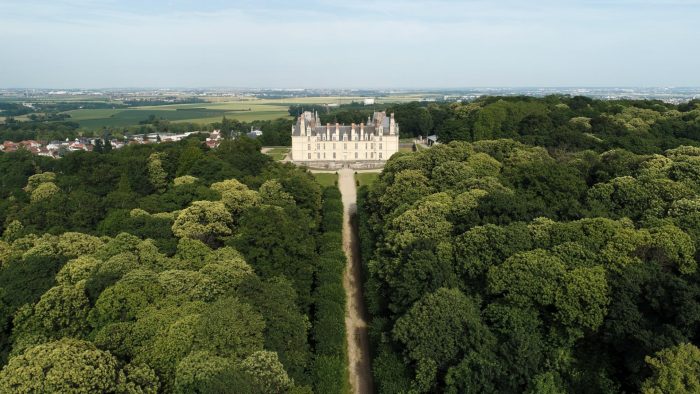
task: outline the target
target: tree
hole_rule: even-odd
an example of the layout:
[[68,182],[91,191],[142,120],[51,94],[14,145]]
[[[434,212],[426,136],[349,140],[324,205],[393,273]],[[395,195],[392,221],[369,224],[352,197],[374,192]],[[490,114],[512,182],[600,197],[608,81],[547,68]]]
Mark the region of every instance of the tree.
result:
[[[174,392],[177,393],[185,394],[194,393],[208,393],[207,389],[217,381],[227,370],[235,368],[232,361],[226,358],[217,356],[207,351],[199,351],[191,353],[178,363],[176,372]],[[234,388],[235,386],[229,387]]]
[[196,327],[196,340],[198,348],[209,351],[218,356],[242,359],[263,348],[263,331],[265,324],[263,318],[249,305],[234,298],[221,298],[211,304],[203,311]]
[[151,304],[162,296],[164,291],[162,287],[158,282],[156,274],[151,271],[142,269],[134,269],[128,273],[114,285],[108,288],[101,293],[89,315],[89,320],[93,327],[102,327],[107,324],[113,322],[134,320],[138,312],[143,308]]
[[15,318],[15,336],[31,336],[36,335],[51,338],[58,338],[66,336],[80,338],[88,332],[87,318],[90,304],[85,291],[85,281],[75,285],[59,285],[48,290],[34,306],[30,316]]
[[238,218],[245,210],[260,203],[260,197],[258,193],[248,189],[248,187],[235,179],[231,179],[215,183],[211,185],[211,188],[221,194],[221,200],[231,212],[234,218]]
[[265,204],[283,207],[295,205],[294,199],[291,194],[287,193],[279,182],[275,180],[268,180],[260,186],[259,191],[261,202]]
[[232,241],[234,246],[243,253],[247,261],[261,277],[268,278],[283,275],[292,281],[299,297],[299,304],[305,308],[310,304],[315,260],[315,243],[313,238],[308,236],[307,230],[312,227],[308,217],[291,208],[285,209],[276,206],[262,205],[247,210],[241,220],[238,234]]
[[147,167],[148,171],[148,175],[150,182],[155,189],[161,193],[165,192],[167,185],[167,174],[163,167],[163,159],[165,158],[165,154],[161,152],[162,153],[152,153],[149,157]]
[[112,151],[113,147],[110,140],[109,136],[106,136],[104,140],[104,144],[103,151],[106,153],[108,153]]
[[95,142],[93,150],[93,152],[98,153],[102,153],[104,152],[104,148],[103,144],[102,139],[96,139]]
[[92,343],[69,338],[65,338],[58,341],[39,345],[28,350],[24,353],[11,359],[6,367],[0,373],[0,392],[45,392],[78,393],[113,392],[117,389],[118,369],[117,361],[110,353],[97,349]]
[[294,383],[288,376],[278,358],[276,353],[268,351],[257,351],[246,358],[241,364],[241,369],[251,378],[258,390],[264,394],[272,394],[288,392],[293,387]]
[[694,345],[690,343],[684,343],[677,346],[659,351],[654,357],[647,356],[645,359],[653,371],[653,376],[646,380],[642,387],[642,392],[645,394],[695,393],[700,392],[700,350]]
[[181,211],[178,215],[172,227],[173,234],[179,237],[185,237],[199,240],[210,245],[215,245],[221,237],[231,235],[232,231],[233,220],[231,214],[222,202],[196,201],[189,207]]
[[434,363],[437,370],[443,370],[448,366],[454,364],[460,354],[467,352],[474,352],[479,353],[493,346],[494,338],[481,319],[478,305],[471,299],[456,289],[440,288],[436,292],[428,294],[412,306],[406,314],[397,320],[393,330],[393,337],[405,346],[408,357],[417,362],[425,362]]
[[60,192],[60,188],[51,182],[45,182],[47,183],[42,183],[32,190],[31,195],[31,202],[35,203],[46,200],[50,198]]

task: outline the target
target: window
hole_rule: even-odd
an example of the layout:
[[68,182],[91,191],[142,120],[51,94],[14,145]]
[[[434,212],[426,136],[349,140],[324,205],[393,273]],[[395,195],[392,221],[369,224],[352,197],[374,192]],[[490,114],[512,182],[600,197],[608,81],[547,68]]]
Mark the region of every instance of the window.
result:
[[374,149],[374,143],[371,143],[371,149]]
[[369,158],[368,157],[368,153],[366,151],[365,153],[365,159]]
[[371,152],[371,158],[374,159],[374,152]]
[[310,161],[311,157],[311,153],[308,153],[308,158]]
[[323,159],[326,159],[326,155],[324,151],[323,155]]
[[311,144],[308,144],[308,148],[306,149],[311,150]]
[[320,153],[317,153],[317,159],[320,159]]
[[382,154],[383,153],[379,152],[379,157],[380,161],[382,158]]
[[320,150],[320,143],[317,143],[316,145],[316,149],[319,150]]
[[380,142],[379,144],[379,148],[381,151],[382,147],[382,145]]
[[344,150],[347,150],[347,143],[344,143]]
[[337,153],[333,152],[333,159],[336,159],[336,154]]
[[337,149],[336,148],[336,144],[334,142],[333,144],[333,150]]
[[358,159],[358,152],[355,152],[355,159]]
[[358,147],[358,143],[355,143],[355,148],[357,151]]
[[307,141],[310,141],[310,136],[307,136]]

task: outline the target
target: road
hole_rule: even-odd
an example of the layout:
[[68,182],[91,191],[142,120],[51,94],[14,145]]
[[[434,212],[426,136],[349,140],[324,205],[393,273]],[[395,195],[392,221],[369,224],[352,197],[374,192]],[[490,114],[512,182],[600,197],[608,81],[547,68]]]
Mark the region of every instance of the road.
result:
[[373,393],[372,377],[370,363],[369,347],[366,311],[362,294],[362,273],[359,250],[357,227],[355,220],[357,208],[357,194],[354,171],[350,169],[343,169],[338,171],[339,177],[338,183],[344,208],[343,233],[343,246],[347,259],[347,263],[343,279],[343,284],[346,294],[346,313],[345,318],[349,365],[349,376],[352,392],[358,394],[366,394]]

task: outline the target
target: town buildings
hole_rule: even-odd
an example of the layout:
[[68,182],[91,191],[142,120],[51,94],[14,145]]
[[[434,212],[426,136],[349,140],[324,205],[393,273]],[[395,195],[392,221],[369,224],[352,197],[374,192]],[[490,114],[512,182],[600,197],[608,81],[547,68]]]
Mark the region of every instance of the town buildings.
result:
[[[94,151],[98,138],[92,138],[80,137],[73,140],[42,142],[43,141],[26,140],[18,142],[4,141],[0,146],[0,152],[14,152],[20,149],[24,149],[35,155],[59,158],[68,152],[83,151]],[[110,144],[113,149],[119,149],[127,145],[131,145],[152,144],[179,141],[194,134],[205,133],[209,133],[204,144],[211,148],[217,148],[223,139],[219,130],[215,130],[211,133],[201,131],[187,132],[179,134],[171,133],[156,133],[136,135],[123,139],[110,139]]]
[[318,114],[307,111],[297,118],[296,124],[292,126],[292,160],[297,163],[320,168],[339,168],[343,167],[362,168],[381,167],[395,153],[399,151],[399,125],[395,121],[393,112],[389,117],[385,112],[375,112],[372,117],[359,124],[341,125],[337,123],[322,125]]

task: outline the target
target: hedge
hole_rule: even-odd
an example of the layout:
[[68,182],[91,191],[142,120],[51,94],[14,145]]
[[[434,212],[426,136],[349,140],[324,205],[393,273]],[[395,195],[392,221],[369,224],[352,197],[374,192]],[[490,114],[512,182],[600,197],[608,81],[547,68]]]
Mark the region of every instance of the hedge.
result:
[[316,287],[313,292],[314,304],[314,321],[312,333],[315,357],[312,367],[316,393],[345,393],[349,392],[345,319],[346,296],[343,286],[343,276],[346,263],[346,257],[343,251],[342,237],[343,215],[343,207],[340,193],[337,187],[326,187],[323,191],[323,196],[321,226],[322,233],[317,242],[319,256],[315,279]]

